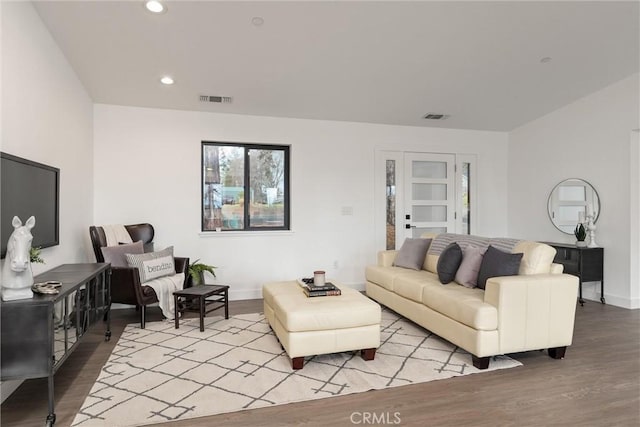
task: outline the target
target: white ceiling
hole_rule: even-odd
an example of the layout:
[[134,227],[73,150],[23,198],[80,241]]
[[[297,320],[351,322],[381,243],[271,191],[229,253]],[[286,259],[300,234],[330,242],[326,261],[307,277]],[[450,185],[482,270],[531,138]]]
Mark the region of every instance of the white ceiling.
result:
[[[508,131],[639,71],[639,2],[455,2],[360,2],[348,1],[326,2],[218,2],[168,1],[168,12],[159,16],[148,13],[141,1],[61,2],[35,2],[38,12],[96,103],[257,115],[471,129]],[[233,96],[232,104],[200,104],[199,95]],[[446,113],[451,117],[441,122],[421,119],[428,112]],[[158,81],[165,73],[174,77],[176,84],[164,87]],[[252,17],[263,17],[264,25],[252,26]],[[553,58],[549,63],[540,62],[543,57]]]

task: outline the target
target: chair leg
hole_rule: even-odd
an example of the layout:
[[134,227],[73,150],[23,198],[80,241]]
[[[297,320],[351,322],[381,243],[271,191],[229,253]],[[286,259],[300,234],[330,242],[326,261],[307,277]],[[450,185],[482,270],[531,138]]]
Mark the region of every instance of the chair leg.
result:
[[145,317],[146,307],[145,305],[141,305],[140,309],[141,313],[141,329],[145,329]]

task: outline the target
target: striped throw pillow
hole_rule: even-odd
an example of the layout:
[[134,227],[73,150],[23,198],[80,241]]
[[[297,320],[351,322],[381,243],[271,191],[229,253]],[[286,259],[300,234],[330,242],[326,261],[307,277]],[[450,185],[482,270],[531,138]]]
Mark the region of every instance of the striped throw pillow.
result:
[[143,283],[161,277],[173,275],[176,274],[173,253],[173,245],[161,251],[141,254],[125,254],[128,266],[137,268],[140,276],[140,282]]

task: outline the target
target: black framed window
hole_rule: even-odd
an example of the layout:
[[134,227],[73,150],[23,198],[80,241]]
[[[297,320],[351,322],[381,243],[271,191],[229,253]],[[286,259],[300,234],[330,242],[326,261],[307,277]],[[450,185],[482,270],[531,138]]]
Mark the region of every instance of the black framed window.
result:
[[202,209],[201,213],[202,223],[202,231],[245,231],[268,230],[290,230],[289,179],[289,146],[277,145],[247,144],[203,141],[201,162],[202,172]]

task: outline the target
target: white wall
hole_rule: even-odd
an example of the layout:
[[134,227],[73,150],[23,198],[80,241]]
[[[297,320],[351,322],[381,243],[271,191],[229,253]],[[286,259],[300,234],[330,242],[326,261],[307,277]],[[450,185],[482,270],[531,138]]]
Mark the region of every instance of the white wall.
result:
[[[2,151],[60,168],[60,246],[42,249],[42,257],[46,260],[46,265],[34,265],[34,273],[50,269],[62,263],[87,261],[86,251],[82,244],[93,219],[93,195],[92,150],[93,104],[78,78],[30,3],[26,2],[4,2],[2,21],[2,57],[3,63],[2,86]],[[37,234],[37,217],[33,232]]]
[[[92,130],[93,104],[79,80],[29,2],[2,2],[2,62],[1,93],[2,151],[60,168],[60,246],[42,249],[42,256],[47,264],[34,264],[33,269],[36,274],[63,263],[88,262],[83,242],[93,218]],[[2,383],[2,399],[6,398],[17,382]],[[37,218],[33,234],[37,233]]]
[[[176,254],[216,265],[219,281],[232,285],[230,297],[236,299],[260,297],[260,285],[269,281],[291,279],[309,274],[315,269],[323,269],[342,283],[358,287],[364,285],[364,267],[375,261],[374,216],[374,157],[376,149],[477,153],[480,162],[479,191],[483,198],[479,207],[480,233],[488,235],[506,235],[506,163],[507,137],[505,133],[466,131],[247,116],[125,107],[109,105],[96,105],[94,110],[95,198],[95,224],[151,222],[156,230],[156,247],[174,245]],[[251,233],[240,235],[221,233],[206,237],[200,235],[200,144],[202,140],[291,144],[291,209],[293,233]],[[342,216],[342,207],[353,207],[353,216]]]
[[[631,169],[638,166],[638,159],[630,160],[630,131],[639,127],[639,75],[636,74],[512,131],[509,135],[508,198],[509,234],[516,237],[570,243],[575,242],[575,238],[557,231],[547,216],[547,197],[557,183],[566,178],[581,178],[591,183],[598,192],[601,202],[601,213],[597,225],[597,243],[605,248],[605,292],[608,303],[630,308],[640,307],[637,277],[632,284],[630,274],[631,268],[630,261],[631,239],[629,231],[630,223],[640,219],[631,217],[630,192]],[[591,283],[584,286],[585,298],[599,299],[599,287]]]

